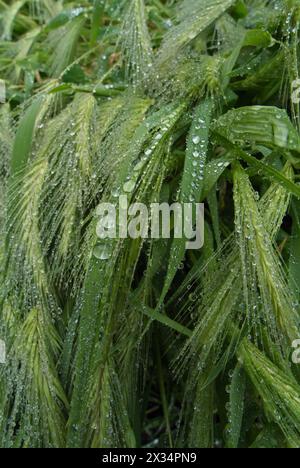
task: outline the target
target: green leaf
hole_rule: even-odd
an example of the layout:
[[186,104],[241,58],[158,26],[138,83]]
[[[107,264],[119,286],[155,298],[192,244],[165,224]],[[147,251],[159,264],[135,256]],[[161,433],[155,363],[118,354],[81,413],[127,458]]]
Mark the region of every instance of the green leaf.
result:
[[210,211],[212,222],[212,223],[214,234],[218,248],[222,247],[221,246],[221,239],[220,224],[219,209],[217,196],[216,187],[208,194],[207,200]]
[[12,175],[20,172],[24,169],[26,165],[31,152],[38,120],[45,103],[44,97],[38,97],[32,104],[28,109],[21,121],[18,128],[15,139],[11,163],[11,169]]
[[[195,114],[188,138],[187,145],[185,163],[179,200],[180,204],[193,202],[199,203],[201,199],[204,183],[204,170],[207,157],[207,152],[209,137],[209,126],[211,121],[214,105],[212,100],[208,99],[200,104],[196,109]],[[183,238],[179,239],[174,239],[172,245],[170,255],[170,260],[168,266],[168,270],[158,308],[162,303],[174,278],[179,266],[183,259],[185,254],[187,238]]]
[[190,337],[192,333],[193,332],[179,323],[173,320],[164,314],[160,313],[155,310],[145,306],[143,306],[141,310],[143,314],[147,316],[152,320],[157,321],[164,325],[185,336]]
[[92,19],[92,24],[90,36],[92,45],[96,43],[99,34],[101,23],[102,18],[104,13],[105,0],[94,0],[93,12]]
[[243,146],[251,144],[265,146],[270,149],[281,148],[287,151],[294,151],[300,154],[300,137],[290,120],[285,110],[274,107],[254,106],[232,110],[220,117],[213,127],[217,133],[225,137],[233,143]]
[[264,48],[272,46],[275,41],[274,40],[271,34],[267,31],[266,31],[259,29],[252,29],[247,31],[244,41],[243,46],[245,47],[249,46],[260,47]]
[[218,136],[219,141],[223,144],[226,149],[231,150],[232,155],[236,155],[237,159],[240,159],[246,162],[251,166],[257,169],[260,174],[265,176],[272,181],[276,181],[282,185],[287,190],[298,198],[300,198],[300,186],[285,177],[282,173],[271,166],[254,157],[248,153],[244,151],[238,146],[232,143],[228,140],[220,135]]
[[290,241],[290,248],[289,271],[290,285],[293,290],[295,290],[296,297],[299,297],[300,293],[300,231],[300,201],[293,201],[292,206],[291,213],[293,221],[292,231]]
[[245,396],[246,383],[244,370],[240,364],[238,364],[234,371],[231,382],[230,389],[229,423],[227,433],[227,444],[228,448],[238,448],[239,443],[240,439],[243,419],[244,414]]
[[232,7],[230,11],[235,17],[239,18],[243,18],[247,17],[248,13],[248,9],[244,1],[245,0],[237,0],[236,4]]
[[204,200],[208,195],[224,172],[236,158],[235,154],[229,153],[217,159],[211,161],[206,165],[203,191],[201,199]]

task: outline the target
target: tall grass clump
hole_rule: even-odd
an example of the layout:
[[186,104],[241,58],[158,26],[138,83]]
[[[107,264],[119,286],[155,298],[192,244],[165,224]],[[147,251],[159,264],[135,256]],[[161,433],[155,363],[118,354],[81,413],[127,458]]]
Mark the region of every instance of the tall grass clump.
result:
[[[0,341],[6,355],[0,359],[0,447],[9,448],[294,448],[300,447],[300,304],[300,131],[300,8],[298,0],[10,0],[0,2]],[[118,238],[101,240],[97,234],[99,204],[116,204],[119,197],[126,195],[128,203],[205,203],[204,248],[188,251],[185,239]]]

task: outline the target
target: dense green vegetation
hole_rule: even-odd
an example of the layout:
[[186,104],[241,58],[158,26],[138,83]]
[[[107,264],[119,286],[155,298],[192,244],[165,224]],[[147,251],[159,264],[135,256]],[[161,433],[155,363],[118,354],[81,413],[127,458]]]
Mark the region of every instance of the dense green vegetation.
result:
[[[300,368],[292,359],[294,341],[300,338],[299,305],[300,263],[300,150],[298,90],[300,1],[294,0],[14,0],[0,1],[0,77],[6,85],[6,101],[0,105],[1,240],[0,245],[0,339],[6,343],[6,364],[0,364],[0,447],[168,447],[287,448],[300,446]],[[109,240],[101,244],[96,234],[96,208],[101,201],[114,203],[120,194],[126,194],[131,202],[205,202],[205,246],[199,251],[185,251],[185,240]]]

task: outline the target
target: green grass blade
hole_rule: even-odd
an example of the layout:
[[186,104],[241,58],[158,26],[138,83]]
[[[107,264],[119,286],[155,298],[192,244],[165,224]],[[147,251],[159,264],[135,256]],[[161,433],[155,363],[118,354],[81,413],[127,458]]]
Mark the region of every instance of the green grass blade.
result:
[[91,31],[90,36],[91,45],[94,45],[96,42],[99,34],[102,18],[103,20],[104,10],[104,0],[94,0]]
[[257,169],[260,174],[263,175],[272,181],[276,181],[280,184],[289,192],[294,195],[299,199],[300,197],[300,186],[288,179],[279,171],[272,166],[267,164],[256,158],[247,152],[242,150],[242,149],[225,138],[219,135],[218,136],[219,140],[224,145],[226,149],[231,151],[233,156],[235,155],[237,159],[240,159],[244,161],[254,168]]
[[[213,112],[214,103],[208,99],[199,105],[195,112],[187,143],[184,172],[181,185],[181,190],[179,198],[180,203],[200,202],[202,195],[204,180],[204,172],[207,156],[207,151],[209,139],[209,127]],[[174,239],[171,250],[168,270],[164,286],[158,307],[162,304],[177,271],[179,266],[183,259],[185,254],[185,245],[187,240],[184,238],[182,239]]]
[[228,448],[238,448],[239,443],[241,435],[241,432],[244,414],[245,396],[246,383],[245,378],[245,374],[243,368],[238,364],[234,371],[230,387],[230,395],[229,424],[227,432],[228,436],[227,440],[227,444]]
[[20,173],[25,167],[30,156],[34,139],[35,132],[37,128],[37,123],[45,102],[43,97],[38,97],[29,108],[24,116],[21,121],[15,138],[11,163],[11,169],[12,175]]

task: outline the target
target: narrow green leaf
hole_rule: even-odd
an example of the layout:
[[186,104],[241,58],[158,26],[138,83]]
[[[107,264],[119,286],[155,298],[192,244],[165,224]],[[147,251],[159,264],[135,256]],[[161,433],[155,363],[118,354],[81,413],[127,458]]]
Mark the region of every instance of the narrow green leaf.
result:
[[[204,184],[204,172],[207,156],[207,151],[209,139],[209,128],[214,107],[212,99],[207,99],[197,107],[188,138],[187,145],[185,163],[179,200],[180,203],[200,202]],[[187,240],[184,236],[180,239],[174,239],[171,249],[170,258],[167,275],[161,297],[159,302],[159,306],[161,305],[175,276],[179,266],[183,259],[185,254],[185,247]]]
[[290,285],[292,289],[296,289],[296,297],[299,297],[300,291],[300,229],[300,201],[293,201],[291,213],[293,221],[292,232],[290,242],[290,248],[289,271]]
[[22,119],[19,125],[15,139],[12,158],[11,163],[11,171],[12,175],[16,174],[24,169],[29,158],[32,147],[35,132],[39,116],[44,104],[44,97],[38,97],[29,108]]
[[224,172],[236,158],[236,156],[229,152],[224,156],[215,160],[210,161],[206,166],[205,171],[205,175],[204,182],[203,191],[201,199],[204,200],[208,195]]
[[185,336],[189,337],[192,335],[192,331],[175,321],[163,314],[155,310],[145,306],[143,306],[141,311],[152,320],[157,321],[164,325]]
[[209,207],[212,220],[212,223],[214,234],[218,248],[222,247],[221,246],[221,241],[220,224],[219,209],[217,195],[216,186],[214,189],[210,191],[207,198],[208,204]]
[[244,411],[245,397],[245,393],[246,383],[244,370],[240,364],[238,364],[234,371],[230,387],[230,398],[229,421],[229,425],[227,433],[228,434],[227,441],[228,448],[238,448],[240,438],[243,419]]
[[93,12],[92,19],[92,24],[90,36],[92,45],[96,43],[99,34],[100,28],[101,19],[104,13],[104,4],[105,6],[104,0],[94,0]]
[[268,178],[272,181],[276,181],[280,184],[299,199],[300,197],[300,186],[285,177],[281,172],[277,170],[273,167],[269,165],[264,163],[243,150],[238,146],[232,143],[227,139],[218,134],[218,138],[225,148],[232,151],[232,155],[236,154],[237,159],[241,159],[248,163],[251,166],[257,169],[260,174]]

